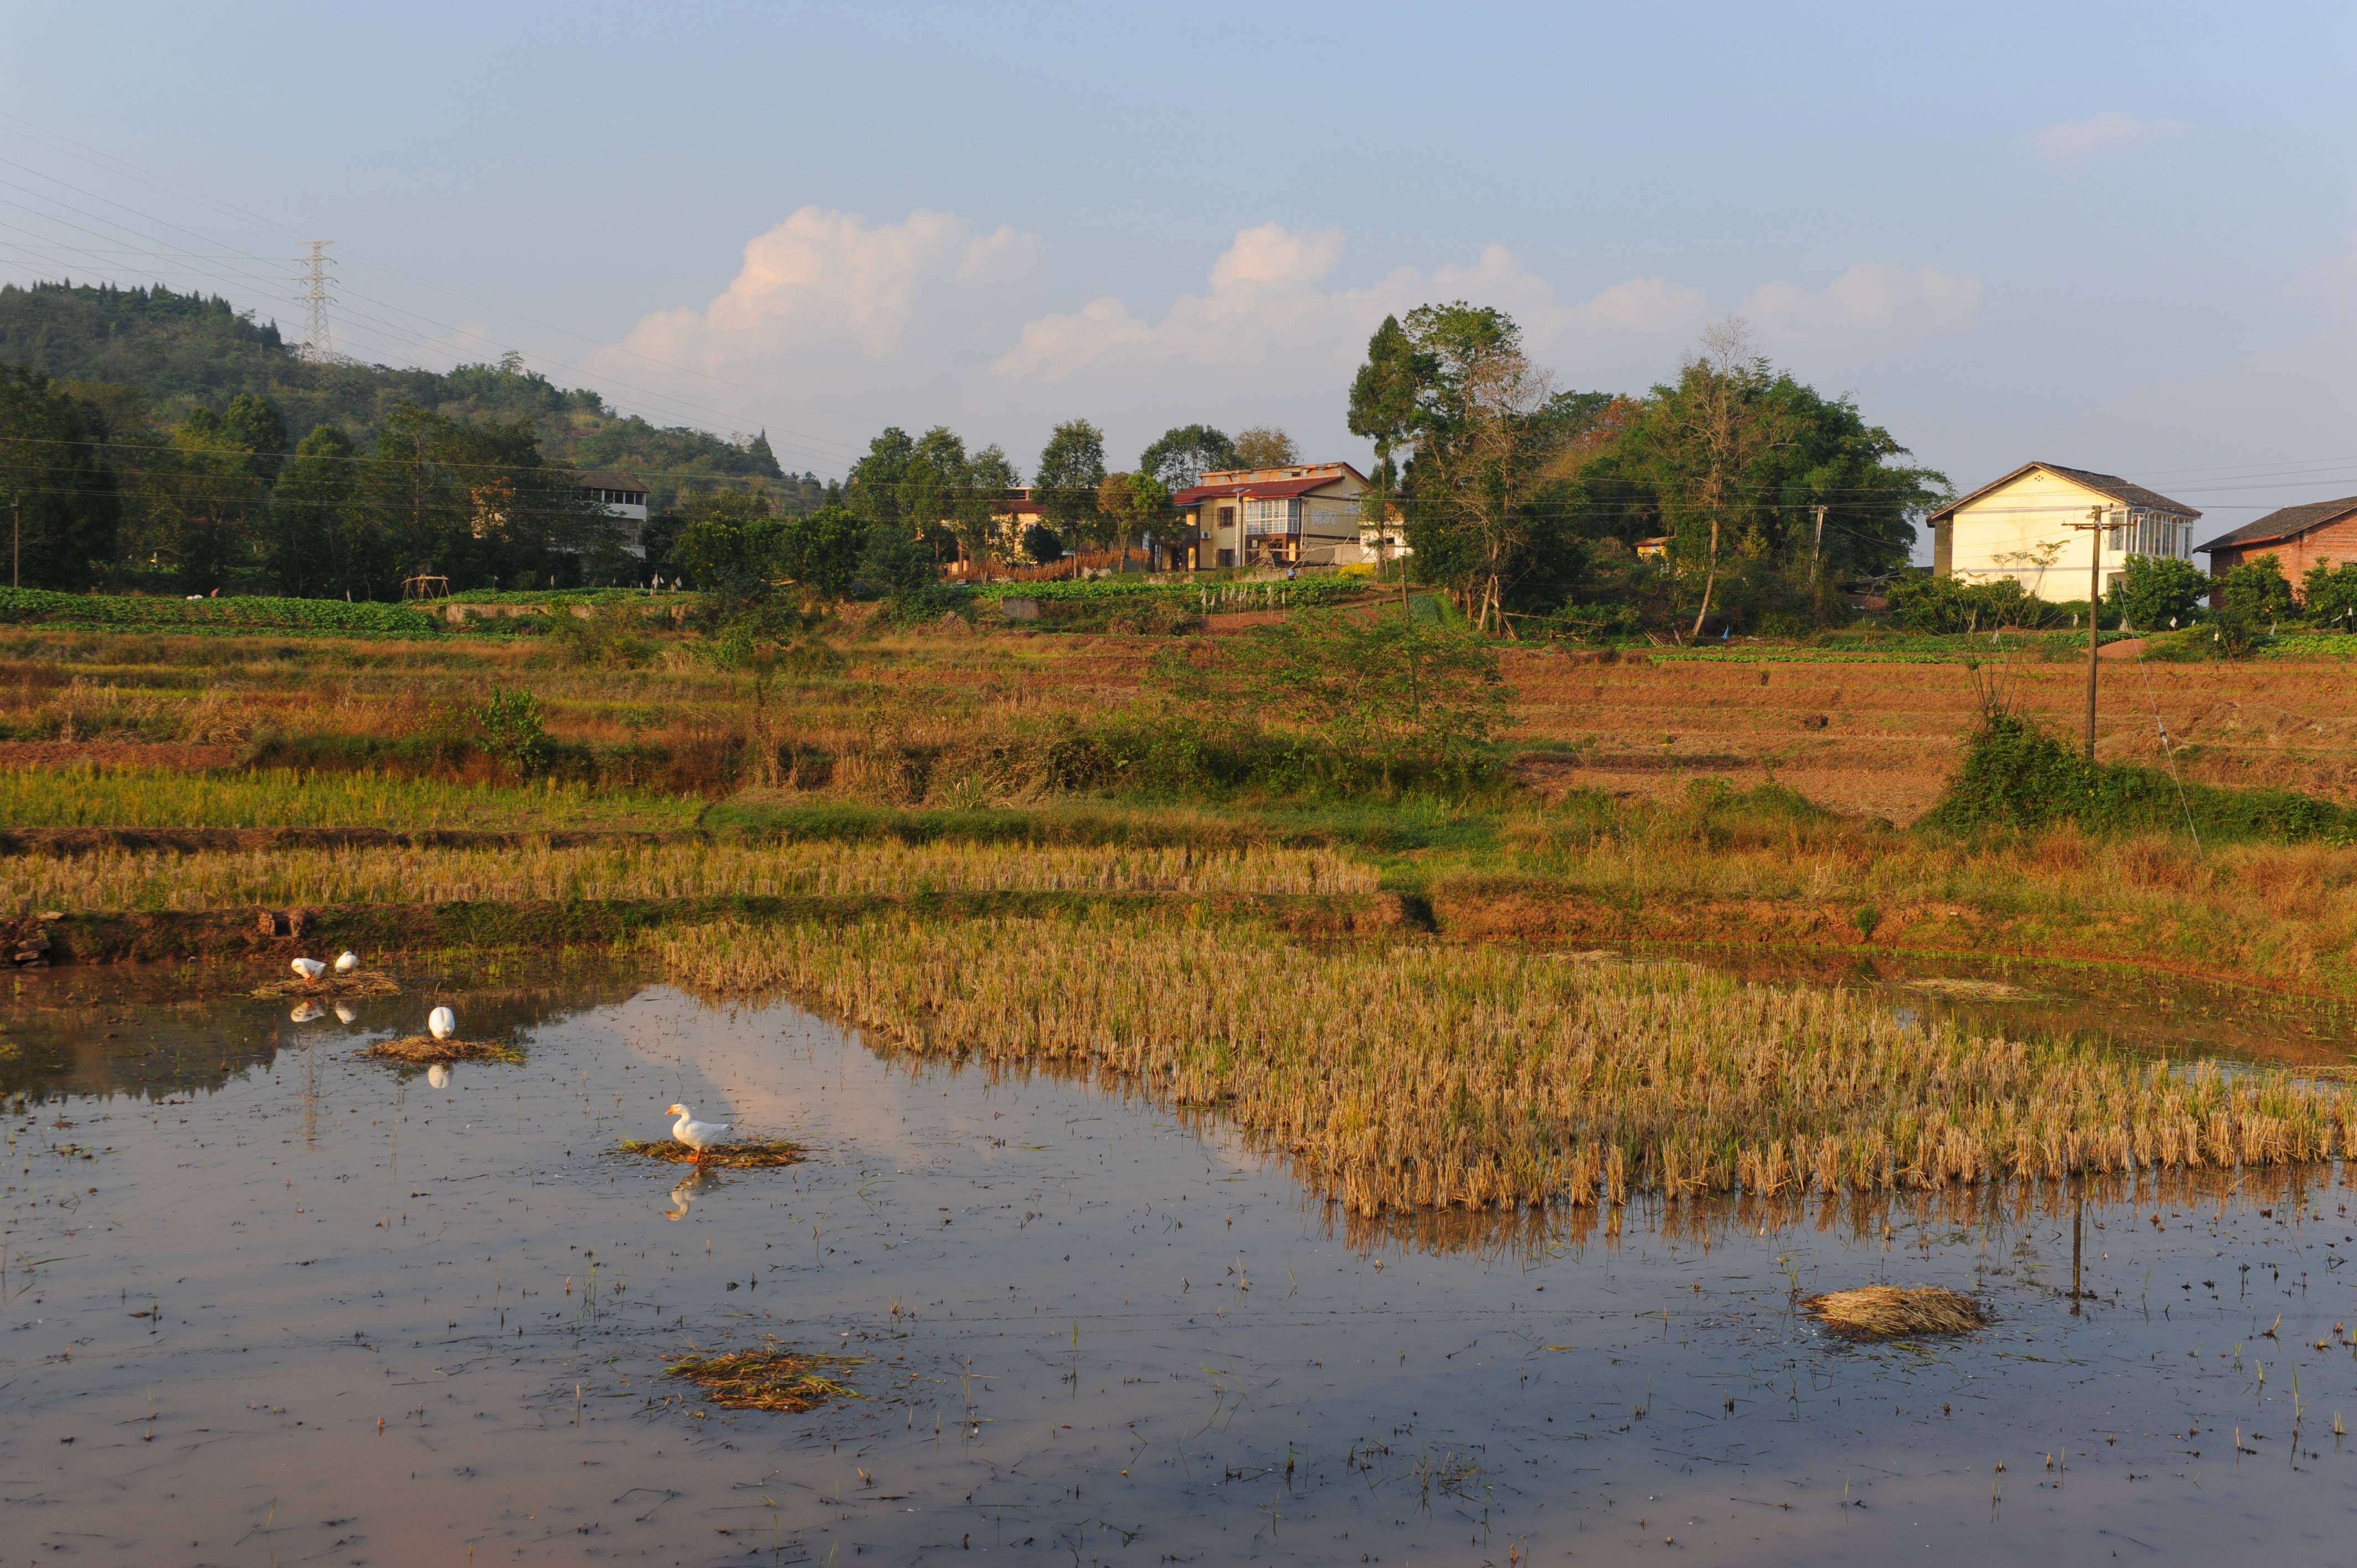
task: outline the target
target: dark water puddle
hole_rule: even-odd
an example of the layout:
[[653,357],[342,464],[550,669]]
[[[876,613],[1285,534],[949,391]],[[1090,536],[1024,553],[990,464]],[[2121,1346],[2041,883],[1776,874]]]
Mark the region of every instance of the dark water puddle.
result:
[[[621,983],[565,993],[485,989],[456,999],[465,1033],[508,1031],[528,1062],[405,1079],[351,1055],[367,1039],[416,1030],[426,999],[412,994],[300,1026],[263,1002],[0,1013],[8,1160],[0,1187],[0,1541],[28,1560],[145,1563],[1560,1563],[1696,1548],[1706,1562],[2193,1561],[2260,1548],[2296,1563],[2345,1559],[2357,1461],[2331,1434],[2357,1412],[2347,1195],[2318,1176],[2110,1193],[2086,1206],[2081,1315],[2068,1298],[2072,1218],[2046,1195],[1952,1205],[1633,1209],[1615,1240],[1589,1214],[1347,1221],[1216,1126],[1087,1083],[890,1063],[791,1006],[715,1012],[668,990]],[[865,1359],[844,1377],[866,1396],[801,1416],[723,1412],[662,1375],[665,1354],[759,1346],[768,1338]],[[1795,1295],[1879,1280],[1981,1292],[1999,1321],[1971,1340],[1858,1348],[1830,1340],[1792,1308]],[[660,1135],[673,1100],[809,1145],[804,1165],[700,1178],[604,1153],[621,1137]]]
[[1597,951],[1595,959],[1672,958],[1743,978],[1770,983],[1846,986],[1870,992],[1907,1014],[1955,1019],[1968,1027],[2014,1037],[2055,1036],[2169,1055],[2211,1055],[2315,1067],[2357,1064],[2357,1004],[2126,968],[2018,959],[1694,944],[1650,944]]

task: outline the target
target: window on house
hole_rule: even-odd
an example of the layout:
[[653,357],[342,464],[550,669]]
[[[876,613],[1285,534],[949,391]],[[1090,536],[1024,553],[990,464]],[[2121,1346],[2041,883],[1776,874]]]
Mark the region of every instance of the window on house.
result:
[[1247,534],[1260,535],[1297,533],[1299,530],[1301,501],[1294,498],[1254,499],[1245,503]]

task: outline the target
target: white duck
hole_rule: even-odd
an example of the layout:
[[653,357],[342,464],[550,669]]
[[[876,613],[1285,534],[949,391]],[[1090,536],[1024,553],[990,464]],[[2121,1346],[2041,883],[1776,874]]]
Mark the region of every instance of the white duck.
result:
[[457,1031],[457,1023],[454,1012],[447,1005],[435,1007],[429,1015],[427,1022],[428,1030],[435,1040],[447,1040],[454,1036]]
[[296,975],[306,982],[316,982],[327,970],[328,966],[325,961],[307,957],[298,957],[292,960],[290,967]]
[[674,1103],[667,1109],[678,1118],[672,1128],[674,1139],[693,1151],[694,1158],[699,1161],[705,1153],[720,1143],[723,1135],[732,1131],[732,1124],[699,1122],[694,1119],[694,1112],[683,1104]]
[[333,968],[338,974],[351,974],[361,968],[361,960],[355,951],[346,950],[336,959]]

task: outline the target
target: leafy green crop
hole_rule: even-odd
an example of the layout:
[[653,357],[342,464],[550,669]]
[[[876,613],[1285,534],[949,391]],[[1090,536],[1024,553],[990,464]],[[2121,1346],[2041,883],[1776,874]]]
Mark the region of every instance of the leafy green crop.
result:
[[409,605],[266,596],[220,597],[192,600],[128,596],[78,595],[35,589],[0,588],[0,622],[42,622],[80,626],[301,630],[414,636],[435,635],[439,624],[434,616]]

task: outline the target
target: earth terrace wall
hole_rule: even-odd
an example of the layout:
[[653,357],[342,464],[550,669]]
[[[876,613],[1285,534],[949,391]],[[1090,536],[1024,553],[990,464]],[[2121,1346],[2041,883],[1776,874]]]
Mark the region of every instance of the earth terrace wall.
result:
[[55,915],[0,923],[11,951],[39,940],[51,965],[187,960],[280,961],[349,948],[368,954],[609,946],[657,929],[728,918],[763,923],[813,920],[845,921],[892,909],[936,918],[1085,914],[1095,909],[1166,913],[1190,919],[1265,918],[1304,937],[1352,938],[1406,929],[1411,924],[1403,900],[1394,895],[1097,896],[1064,893],[1002,892],[907,896],[836,896],[419,905],[351,905],[293,910],[236,909]]

